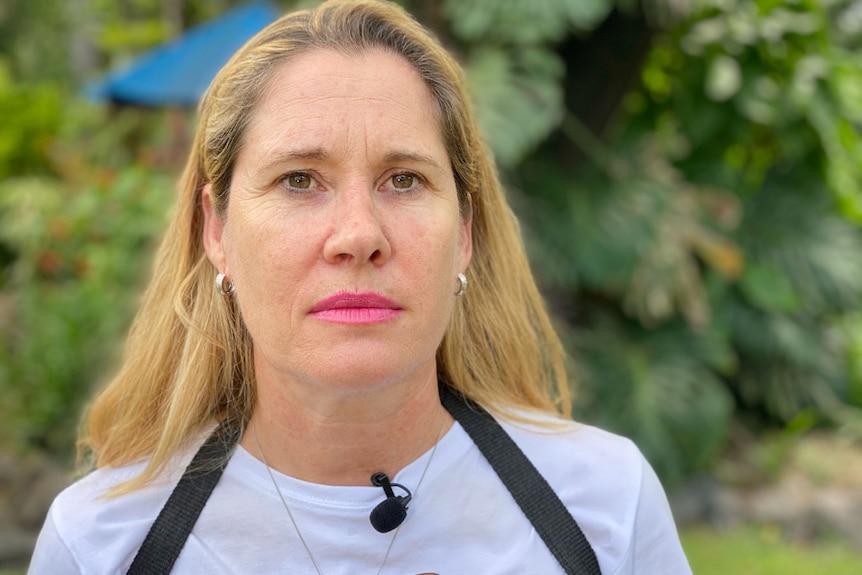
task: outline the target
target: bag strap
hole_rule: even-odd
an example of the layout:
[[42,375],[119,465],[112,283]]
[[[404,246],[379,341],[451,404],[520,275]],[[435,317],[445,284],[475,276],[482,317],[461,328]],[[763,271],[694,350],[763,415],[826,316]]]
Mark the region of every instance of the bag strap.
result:
[[[447,385],[440,385],[441,403],[462,426],[487,460],[552,553],[568,575],[601,575],[595,555],[578,524],[545,479],[495,419],[482,407],[453,391]],[[220,478],[239,437],[239,427],[222,424],[211,435],[197,452],[154,522],[126,575],[169,575],[192,529]]]
[[462,426],[498,475],[519,506],[565,571],[568,575],[601,575],[597,560],[593,550],[576,521],[542,475],[495,419],[481,406],[452,390],[447,385],[440,385],[441,400],[444,406]]
[[190,463],[151,527],[128,571],[127,575],[168,575],[177,559],[205,505],[221,476],[239,439],[241,427],[223,422],[209,437],[200,448]]

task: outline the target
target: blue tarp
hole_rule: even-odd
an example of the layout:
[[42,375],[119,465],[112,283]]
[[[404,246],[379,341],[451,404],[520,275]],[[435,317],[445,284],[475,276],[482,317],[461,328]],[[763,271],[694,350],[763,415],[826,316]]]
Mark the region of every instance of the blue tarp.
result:
[[279,16],[278,10],[268,2],[257,2],[235,8],[212,20],[190,29],[181,36],[144,54],[123,68],[109,73],[99,80],[87,86],[84,91],[88,97],[98,100],[107,100],[153,107],[172,106],[195,106],[218,71],[247,40]]

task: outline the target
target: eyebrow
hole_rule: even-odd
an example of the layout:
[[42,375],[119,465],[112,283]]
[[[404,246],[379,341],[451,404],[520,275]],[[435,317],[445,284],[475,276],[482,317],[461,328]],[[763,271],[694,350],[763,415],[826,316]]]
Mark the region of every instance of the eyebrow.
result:
[[431,156],[416,152],[402,151],[395,151],[387,154],[384,158],[385,163],[411,162],[427,164],[438,169],[443,169]]
[[315,148],[306,150],[289,150],[279,151],[271,156],[266,166],[273,166],[278,164],[295,160],[315,160],[322,161],[328,158],[328,154],[321,148]]
[[[329,154],[322,148],[313,148],[305,150],[283,150],[273,154],[266,164],[268,166],[274,166],[279,164],[296,160],[309,160],[324,161],[329,158]],[[409,151],[392,151],[384,156],[383,161],[388,164],[392,163],[407,162],[426,164],[438,169],[443,169],[433,157],[419,152]]]

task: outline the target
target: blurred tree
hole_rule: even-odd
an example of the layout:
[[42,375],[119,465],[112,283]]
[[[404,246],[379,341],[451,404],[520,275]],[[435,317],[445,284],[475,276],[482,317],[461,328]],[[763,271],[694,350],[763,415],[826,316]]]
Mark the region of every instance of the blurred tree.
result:
[[862,269],[853,254],[862,253],[859,126],[862,62],[853,52],[860,42],[862,3],[849,1],[785,3],[747,0],[696,1],[679,10],[680,3],[661,2],[632,5],[598,1],[495,2],[479,0],[452,1],[441,5],[449,26],[445,33],[463,56],[484,130],[509,181],[542,286],[569,331],[583,394],[576,407],[581,417],[635,437],[665,477],[676,477],[708,463],[725,438],[733,412],[760,425],[782,425],[803,409],[815,407],[825,419],[858,426],[859,414],[844,407],[855,398],[850,360],[855,331],[842,328],[862,303]]
[[50,147],[60,126],[62,101],[63,95],[62,91],[51,85],[25,86],[14,82],[4,60],[0,59],[0,115],[3,119],[3,126],[0,130],[0,179],[10,176],[50,172]]
[[663,155],[687,181],[729,191],[740,205],[740,222],[728,235],[747,262],[737,283],[707,268],[712,324],[723,327],[737,355],[737,367],[724,378],[740,406],[777,423],[788,421],[801,409],[814,405],[829,419],[851,424],[843,410],[834,410],[835,400],[852,401],[847,335],[836,327],[862,303],[862,267],[857,259],[862,245],[859,224],[862,219],[860,136],[860,105],[862,93],[862,60],[854,52],[862,38],[862,2],[839,1],[782,3],[761,1],[701,2],[693,17],[662,38],[653,51],[642,75],[644,89],[629,100],[629,119],[619,141],[628,147],[643,142],[645,136],[659,139]]
[[69,45],[65,42],[69,38],[70,20],[65,3],[55,0],[6,0],[0,7],[0,54],[10,68],[11,75],[16,81],[31,83],[49,80],[55,82],[67,84],[72,80],[69,60],[67,56]]
[[144,167],[132,167],[115,174],[100,168],[90,184],[69,184],[44,178],[20,178],[0,183],[0,239],[16,249],[16,259],[3,294],[11,308],[4,311],[8,322],[0,330],[0,393],[5,398],[1,417],[6,441],[48,449],[56,453],[71,454],[78,414],[93,386],[102,382],[99,374],[113,368],[119,350],[117,343],[135,307],[140,281],[146,277],[146,263],[155,239],[163,227],[172,188],[171,177]]
[[242,2],[237,0],[6,0],[0,6],[0,55],[7,60],[13,78],[22,83],[56,83],[70,89],[77,89],[82,81],[107,68],[121,64],[141,52],[175,36],[191,26],[209,19]]

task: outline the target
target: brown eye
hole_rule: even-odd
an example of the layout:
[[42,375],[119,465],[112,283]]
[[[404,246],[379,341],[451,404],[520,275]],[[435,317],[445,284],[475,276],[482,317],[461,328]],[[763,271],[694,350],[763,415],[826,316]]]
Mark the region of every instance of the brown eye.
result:
[[398,189],[408,189],[412,187],[416,178],[410,174],[398,174],[394,176],[393,175],[392,180],[393,186]]
[[288,175],[285,180],[288,186],[292,188],[303,189],[307,189],[311,187],[312,178],[308,174],[302,173],[293,173]]

